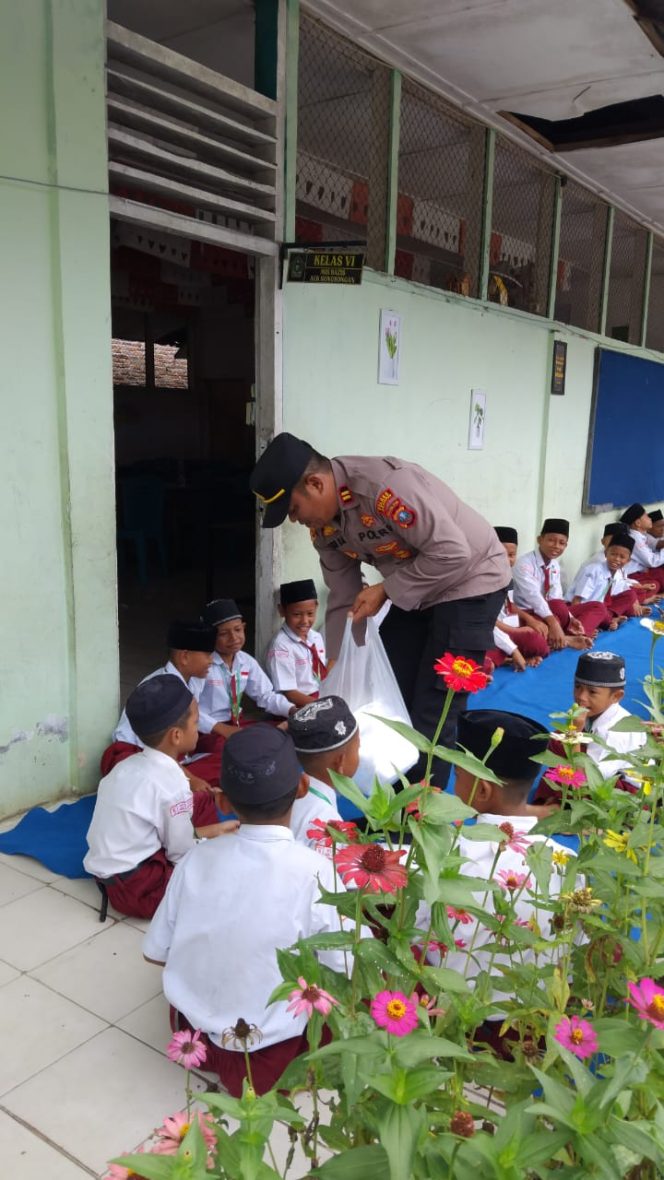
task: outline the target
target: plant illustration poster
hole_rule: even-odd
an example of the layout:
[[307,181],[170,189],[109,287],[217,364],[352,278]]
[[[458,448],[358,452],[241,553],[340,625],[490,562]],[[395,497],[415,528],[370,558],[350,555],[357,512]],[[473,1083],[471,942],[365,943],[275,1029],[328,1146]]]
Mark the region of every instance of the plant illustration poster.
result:
[[399,385],[399,377],[401,346],[401,316],[393,311],[381,308],[380,317],[378,384]]

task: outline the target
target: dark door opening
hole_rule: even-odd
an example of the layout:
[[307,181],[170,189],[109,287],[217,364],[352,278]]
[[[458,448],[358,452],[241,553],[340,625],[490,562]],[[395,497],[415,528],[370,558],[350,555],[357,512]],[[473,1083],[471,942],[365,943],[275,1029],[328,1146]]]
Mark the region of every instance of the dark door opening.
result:
[[253,642],[255,562],[255,511],[247,480],[255,455],[254,399],[255,348],[254,337],[255,300],[254,261],[248,254],[114,221],[111,236],[113,361],[121,691],[123,700],[140,679],[165,661],[165,636],[170,620],[197,618],[210,597],[235,597],[247,617],[249,646]]

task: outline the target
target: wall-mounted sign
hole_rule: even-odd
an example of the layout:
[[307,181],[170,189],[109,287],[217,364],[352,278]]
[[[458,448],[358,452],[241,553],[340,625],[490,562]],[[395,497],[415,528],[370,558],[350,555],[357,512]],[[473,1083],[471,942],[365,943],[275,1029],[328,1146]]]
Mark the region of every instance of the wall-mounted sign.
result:
[[401,316],[393,311],[386,309],[381,309],[380,315],[378,380],[378,384],[399,385],[399,378],[401,343]]
[[319,248],[293,252],[289,255],[288,278],[289,282],[298,282],[328,284],[357,285],[361,284],[365,251],[354,251]]
[[551,393],[557,395],[564,395],[565,390],[567,348],[567,343],[559,340],[554,340],[553,347]]
[[480,389],[471,389],[468,441],[468,450],[482,450],[484,445],[486,418],[487,396],[486,392]]

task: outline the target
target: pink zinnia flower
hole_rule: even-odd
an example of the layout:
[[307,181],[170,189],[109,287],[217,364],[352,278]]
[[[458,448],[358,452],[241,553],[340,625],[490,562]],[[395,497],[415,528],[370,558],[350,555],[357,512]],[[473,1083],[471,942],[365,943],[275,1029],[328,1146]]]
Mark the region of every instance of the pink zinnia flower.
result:
[[594,1054],[598,1048],[598,1040],[591,1023],[576,1016],[563,1018],[555,1028],[554,1037],[558,1043],[582,1060]]
[[488,683],[488,677],[474,660],[460,656],[456,656],[451,653],[447,653],[433,664],[434,671],[442,677],[447,687],[455,691],[460,691],[472,693],[484,688]]
[[501,842],[501,846],[503,845],[515,852],[521,854],[525,853],[532,842],[525,838],[524,833],[516,832],[512,824],[507,821],[499,825],[500,831],[505,834],[505,840]]
[[105,1175],[105,1180],[129,1180],[129,1178],[137,1176],[138,1175],[121,1165],[115,1164],[110,1164],[107,1172]]
[[166,1051],[168,1059],[184,1066],[188,1070],[203,1064],[207,1055],[207,1048],[201,1041],[201,1031],[197,1030],[193,1033],[187,1030],[174,1033]]
[[[158,1128],[156,1132],[158,1139],[152,1150],[154,1154],[176,1154],[183,1140],[190,1129],[193,1119],[188,1117],[186,1111],[180,1111],[174,1115],[164,1119],[163,1127]],[[199,1110],[196,1115],[200,1129],[209,1152],[216,1147],[216,1139],[212,1126],[212,1116]]]
[[640,1018],[648,1021],[656,1027],[660,1029],[664,1028],[664,990],[658,986],[652,978],[646,977],[641,980],[639,984],[628,983],[628,1001],[637,1012]]
[[580,770],[575,770],[572,766],[566,765],[551,768],[546,771],[544,776],[546,780],[556,785],[563,787],[567,786],[573,789],[578,789],[586,785],[587,781],[586,775]]
[[416,1005],[401,992],[394,992],[385,990],[377,994],[371,1002],[370,1009],[371,1015],[378,1026],[397,1036],[403,1036],[409,1034],[418,1024]]
[[308,984],[304,977],[298,977],[299,986],[291,991],[288,998],[291,1001],[286,1009],[293,1012],[294,1018],[304,1012],[309,1019],[315,1010],[327,1017],[333,1005],[338,1004],[337,1000],[324,990],[313,984]]
[[346,836],[350,843],[358,838],[359,832],[356,824],[352,821],[330,820],[315,819],[311,822],[311,826],[307,829],[306,834],[307,839],[315,840],[324,847],[329,848],[335,843],[327,828],[332,828]]
[[395,892],[406,885],[408,878],[407,870],[399,863],[402,855],[402,851],[390,851],[375,843],[369,844],[354,844],[336,849],[334,857],[335,863],[344,884],[354,883],[360,888],[366,888],[370,892]]
[[459,922],[463,925],[469,924],[473,922],[473,917],[464,909],[448,906],[447,909],[447,915],[450,920]]
[[[439,941],[431,940],[427,943],[427,948],[433,950],[437,950],[443,958],[447,954],[449,949],[448,945]],[[454,944],[457,948],[462,949],[466,947],[466,942],[461,939],[455,939]]]
[[531,878],[529,874],[525,873],[519,873],[513,870],[504,869],[497,872],[496,878],[501,887],[505,890],[511,892],[524,888],[528,888],[531,883]]

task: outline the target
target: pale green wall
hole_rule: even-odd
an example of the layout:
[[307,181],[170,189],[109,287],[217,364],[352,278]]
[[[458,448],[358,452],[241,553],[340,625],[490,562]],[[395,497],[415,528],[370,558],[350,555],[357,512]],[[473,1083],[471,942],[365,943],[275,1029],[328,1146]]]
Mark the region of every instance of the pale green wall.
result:
[[[359,288],[285,284],[284,304],[284,428],[307,439],[325,454],[391,454],[416,461],[437,474],[492,523],[517,526],[523,551],[532,547],[544,514],[568,517],[572,536],[564,562],[569,576],[599,545],[602,524],[614,515],[582,516],[581,508],[596,340],[572,331],[556,330],[555,336],[568,341],[567,385],[564,397],[549,395],[553,331],[550,323],[437,292],[369,272]],[[398,388],[376,384],[380,308],[390,308],[402,314],[401,380]],[[317,573],[317,562],[305,530],[287,523],[282,530],[284,578]],[[483,451],[467,450],[470,389],[478,387],[487,391],[486,439]]]
[[103,0],[23,0],[0,6],[0,284],[3,312],[0,322],[0,459],[3,491],[0,500],[0,533],[3,551],[0,662],[0,818],[39,802],[93,789],[98,779],[98,758],[117,711],[118,697],[108,216],[105,137]]

